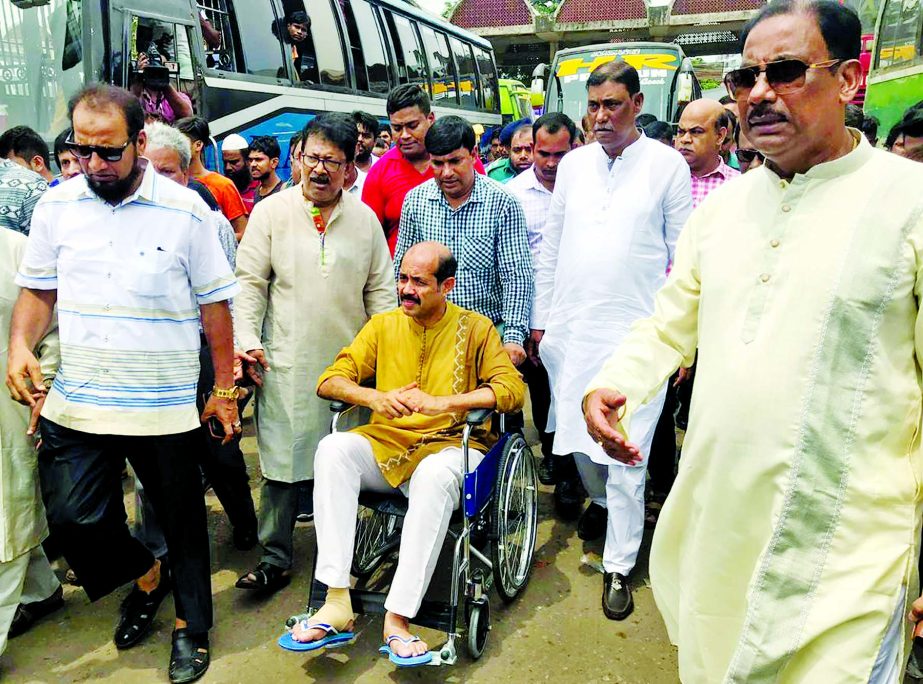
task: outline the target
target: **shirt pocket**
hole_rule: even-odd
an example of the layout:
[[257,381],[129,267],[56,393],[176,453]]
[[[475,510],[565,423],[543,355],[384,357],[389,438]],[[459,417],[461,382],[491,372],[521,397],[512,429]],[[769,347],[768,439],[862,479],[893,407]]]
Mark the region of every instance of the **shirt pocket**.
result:
[[174,294],[175,286],[175,271],[179,269],[179,261],[176,255],[158,248],[154,250],[146,250],[139,253],[133,258],[126,261],[125,282],[127,289],[136,296],[153,298],[158,297],[168,297]]
[[489,228],[467,228],[462,236],[461,242],[462,248],[459,263],[460,270],[481,271],[492,270],[494,266],[496,251],[494,231]]

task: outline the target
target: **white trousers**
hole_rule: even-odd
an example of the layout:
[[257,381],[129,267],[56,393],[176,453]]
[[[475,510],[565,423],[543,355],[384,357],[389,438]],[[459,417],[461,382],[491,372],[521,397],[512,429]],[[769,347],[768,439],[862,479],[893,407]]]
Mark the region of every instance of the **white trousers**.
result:
[[592,501],[606,508],[608,513],[608,519],[603,559],[604,571],[628,575],[635,565],[644,530],[644,497],[646,473],[646,460],[640,466],[612,465],[603,465],[593,462],[587,454],[577,452],[574,457],[581,479]]
[[5,651],[8,632],[19,604],[34,603],[49,598],[60,585],[40,544],[31,550],[7,562],[0,562],[0,655]]
[[[422,459],[408,482],[395,489],[384,478],[374,457],[370,442],[361,435],[344,432],[327,435],[319,443],[315,457],[314,518],[318,548],[316,575],[318,580],[330,587],[345,588],[350,585],[350,570],[354,547],[359,492],[366,491],[387,493],[400,491],[409,499],[408,510],[403,524],[397,569],[385,603],[386,610],[408,618],[416,616],[429,584],[442,547],[452,513],[459,503],[463,473],[462,449],[452,446]],[[472,449],[469,453],[471,470],[480,462],[483,455]]]

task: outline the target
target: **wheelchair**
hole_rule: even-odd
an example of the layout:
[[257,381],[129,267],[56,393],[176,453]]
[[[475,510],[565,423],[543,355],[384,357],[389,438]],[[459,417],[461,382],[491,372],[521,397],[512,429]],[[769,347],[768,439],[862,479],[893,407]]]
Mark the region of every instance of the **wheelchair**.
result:
[[[461,503],[453,515],[446,538],[454,540],[453,547],[450,594],[447,601],[424,600],[413,624],[445,632],[447,641],[433,654],[432,665],[451,665],[457,662],[456,642],[465,634],[470,657],[477,660],[484,653],[490,629],[489,590],[494,586],[504,603],[511,603],[526,587],[531,574],[537,527],[537,483],[535,463],[530,448],[519,430],[506,430],[507,416],[499,414],[500,438],[474,470],[469,468],[468,443],[472,429],[485,423],[494,413],[490,408],[467,413],[461,444],[464,464]],[[357,580],[356,587],[350,590],[354,613],[385,614],[386,591],[376,591],[366,585],[378,569],[396,554],[399,546],[402,520],[407,511],[408,500],[402,493],[386,494],[361,492],[351,573]],[[317,556],[315,551],[309,602],[305,614],[290,617],[285,624],[289,628],[318,610],[324,603],[327,588],[315,578]],[[333,415],[331,431],[335,432],[343,416],[355,406],[333,401],[330,406]]]

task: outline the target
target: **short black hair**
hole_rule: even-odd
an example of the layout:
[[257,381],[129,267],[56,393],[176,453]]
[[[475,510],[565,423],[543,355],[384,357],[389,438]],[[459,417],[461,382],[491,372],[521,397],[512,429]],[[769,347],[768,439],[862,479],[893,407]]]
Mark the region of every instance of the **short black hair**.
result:
[[845,122],[846,126],[859,129],[861,127],[864,120],[864,114],[862,108],[854,104],[847,104],[845,112]]
[[305,142],[312,136],[317,136],[339,147],[344,154],[347,162],[353,162],[355,155],[355,151],[358,140],[358,133],[356,125],[351,115],[340,112],[329,112],[317,116],[307,124],[302,133]]
[[456,276],[457,270],[457,260],[450,250],[447,248],[444,253],[440,254],[436,270],[434,274],[438,285],[448,278]]
[[842,60],[859,59],[861,44],[861,22],[856,12],[846,5],[832,0],[776,0],[770,4],[765,4],[745,25],[740,34],[740,51],[743,52],[747,39],[752,29],[764,20],[777,16],[804,13],[814,16],[831,58]]
[[438,118],[427,132],[424,141],[427,152],[432,155],[443,155],[448,154],[460,148],[464,148],[470,151],[475,148],[475,134],[473,128],[469,122],[459,116],[451,115]]
[[860,129],[866,136],[872,139],[877,139],[880,122],[876,116],[864,116]]
[[645,126],[643,130],[645,137],[655,140],[664,140],[668,139],[672,140],[674,136],[673,128],[669,123],[662,121],[657,120]]
[[29,162],[33,157],[38,156],[42,158],[46,168],[50,168],[50,159],[48,146],[38,133],[29,127],[20,125],[9,129],[0,136],[0,158],[6,158],[10,153]]
[[489,138],[489,142],[492,143],[495,139],[499,142],[501,137],[502,127],[496,127],[491,130]]
[[729,95],[724,95],[719,98],[718,102],[722,105],[732,104],[737,101]]
[[67,144],[67,140],[69,140],[72,134],[72,129],[67,127],[57,135],[54,141],[53,150],[55,161],[59,169],[61,168],[60,154],[64,152],[70,152],[70,148]]
[[389,93],[386,104],[386,111],[389,116],[402,109],[417,106],[424,115],[428,115],[431,111],[430,99],[427,93],[417,85],[411,84],[405,84],[393,88]]
[[656,116],[652,114],[648,113],[642,113],[635,118],[635,122],[636,126],[640,126],[642,129],[648,125],[658,120]]
[[570,144],[573,144],[577,134],[577,128],[572,119],[562,112],[549,112],[538,118],[533,124],[533,144],[536,140],[539,130],[544,130],[553,135],[565,128],[568,132]]
[[192,116],[179,119],[173,126],[189,137],[192,142],[201,142],[206,145],[210,144],[211,138],[209,124],[204,118],[197,116]]
[[738,118],[731,110],[724,109],[716,118],[715,130],[719,132],[721,128],[726,128],[729,136],[734,137],[738,126]]
[[380,123],[376,117],[364,111],[353,111],[352,116],[357,126],[362,125],[364,129],[374,137],[377,137],[381,129]]
[[297,149],[300,147],[303,140],[303,131],[297,131],[290,136],[289,145],[289,155],[291,155],[293,150]]
[[635,68],[621,59],[617,59],[598,66],[592,71],[587,81],[587,89],[599,86],[608,81],[619,83],[625,86],[629,94],[633,96],[641,91],[639,74]]
[[903,135],[904,131],[903,127],[900,121],[893,125],[889,131],[884,144],[885,149],[890,150],[893,146],[899,137]]
[[281,157],[281,148],[278,142],[274,136],[263,135],[254,137],[250,142],[249,149],[249,153],[255,152],[264,154],[270,159],[277,159]]
[[77,106],[86,102],[88,107],[97,109],[111,106],[120,110],[125,118],[128,136],[131,141],[143,130],[145,123],[145,113],[138,97],[124,89],[103,83],[93,83],[83,88],[73,95],[68,104],[68,116],[73,125],[73,113]]

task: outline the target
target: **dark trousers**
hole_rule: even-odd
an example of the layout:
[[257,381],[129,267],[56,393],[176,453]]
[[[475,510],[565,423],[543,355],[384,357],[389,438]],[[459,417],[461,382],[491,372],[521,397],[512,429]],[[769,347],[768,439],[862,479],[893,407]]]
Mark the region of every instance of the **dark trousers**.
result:
[[549,380],[545,367],[541,364],[535,364],[528,358],[518,367],[529,389],[531,402],[533,422],[540,435],[543,456],[547,457],[551,455],[554,438],[554,433],[546,432],[547,423],[551,399]]
[[677,390],[673,385],[675,374],[670,380],[667,388],[662,412],[654,433],[648,463],[649,485],[650,491],[662,496],[668,495],[672,488],[676,475],[676,461],[677,454],[674,416],[678,407]]
[[292,568],[294,557],[294,544],[293,535],[299,508],[299,495],[301,490],[309,488],[313,495],[313,479],[296,483],[289,483],[264,479],[261,490],[258,538],[263,551],[261,561],[286,570]]
[[64,556],[78,577],[91,600],[97,600],[124,584],[142,576],[151,569],[155,558],[130,532],[126,522],[121,477],[126,457],[143,485],[165,534],[169,555],[169,567],[174,583],[173,592],[177,618],[187,620],[190,633],[206,632],[212,625],[212,605],[207,524],[198,458],[202,436],[198,430],[176,434],[140,437],[90,434],[70,429],[43,418],[40,424],[42,443],[38,461],[42,495],[50,527],[57,536]]
[[[243,454],[240,447],[240,437],[233,438],[228,444],[222,445],[221,440],[212,438],[206,426],[201,428],[201,463],[204,474],[222,505],[232,526],[237,530],[257,530],[257,520],[249,484],[249,480]],[[214,371],[209,348],[204,342],[200,352],[200,372],[197,389],[197,401],[199,413],[203,411],[208,395],[215,384]]]

